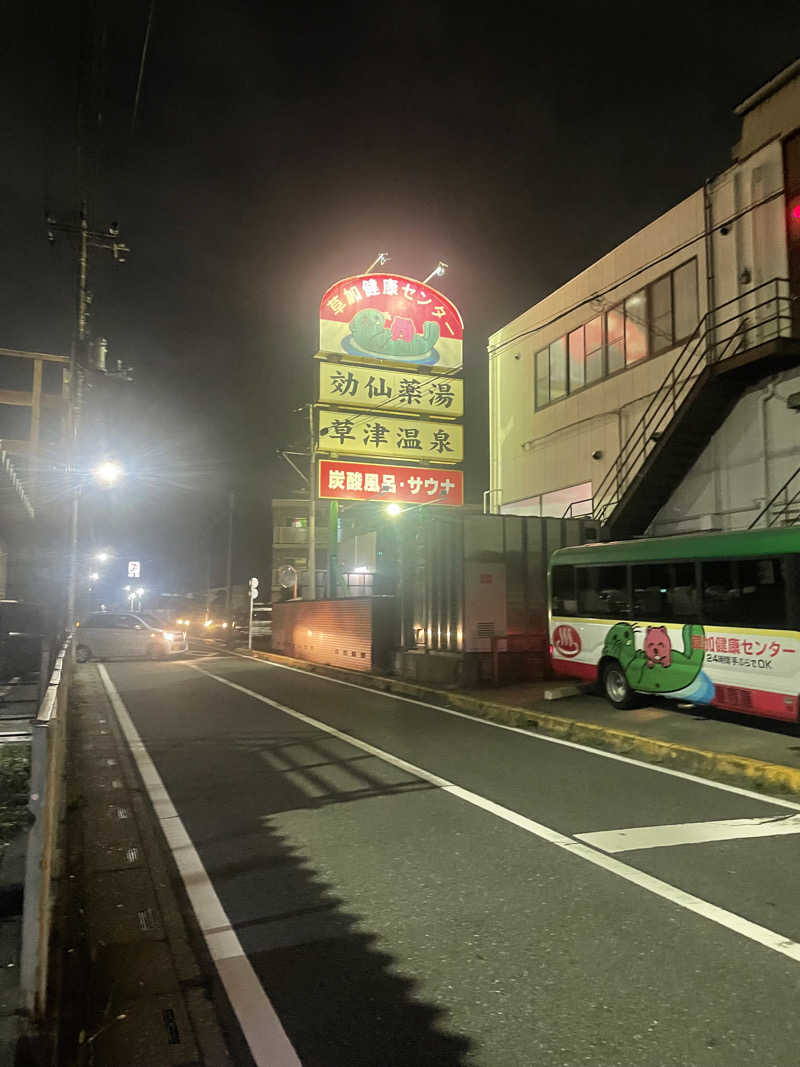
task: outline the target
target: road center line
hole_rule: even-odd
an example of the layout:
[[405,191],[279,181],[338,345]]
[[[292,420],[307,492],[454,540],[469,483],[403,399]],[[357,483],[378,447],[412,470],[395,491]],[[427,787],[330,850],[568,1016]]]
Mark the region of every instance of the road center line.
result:
[[301,1067],[300,1061],[223,908],[215,889],[123,702],[104,665],[98,663],[98,669],[107,694],[137,765],[183,881],[187,894],[228,997],[238,1019],[257,1067]]
[[641,827],[575,834],[575,838],[609,853],[701,843],[777,836],[800,833],[800,814],[762,818],[736,819]]
[[485,727],[518,733],[532,742],[544,742],[584,752],[593,756],[627,764],[650,772],[657,773],[696,783],[705,787],[740,795],[760,802],[800,812],[800,803],[776,796],[761,793],[738,786],[705,778],[683,771],[597,748],[585,744],[482,718],[471,714],[403,695],[371,688],[341,679],[334,678],[273,661],[266,661],[250,655],[230,650],[225,655],[246,660],[266,668],[272,668],[300,674],[308,678],[357,689],[362,692],[427,708]]
[[773,951],[800,962],[800,944],[740,916],[699,898],[592,848],[587,844],[541,824],[358,738],[198,666],[193,663],[185,663],[188,667],[228,687],[415,775],[448,793],[531,834],[690,912],[709,920]]

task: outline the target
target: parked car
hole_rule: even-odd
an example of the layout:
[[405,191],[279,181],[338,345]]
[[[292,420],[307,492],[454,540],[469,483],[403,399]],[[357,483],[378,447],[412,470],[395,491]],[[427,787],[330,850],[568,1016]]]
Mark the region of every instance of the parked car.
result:
[[75,656],[79,663],[93,659],[141,658],[160,659],[187,651],[188,647],[185,631],[163,629],[160,620],[147,614],[117,614],[97,611],[79,623],[75,641]]
[[22,676],[40,669],[41,646],[44,629],[40,610],[37,606],[17,600],[0,600],[0,681],[4,681],[16,676]]

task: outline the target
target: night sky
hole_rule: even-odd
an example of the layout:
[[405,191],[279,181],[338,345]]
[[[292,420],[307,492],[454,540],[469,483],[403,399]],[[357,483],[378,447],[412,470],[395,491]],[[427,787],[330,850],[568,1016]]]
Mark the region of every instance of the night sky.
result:
[[48,247],[43,220],[45,206],[64,217],[78,208],[80,189],[76,131],[81,22],[87,29],[85,150],[82,157],[94,226],[117,220],[132,253],[121,267],[101,253],[92,260],[93,334],[110,338],[110,356],[136,368],[126,408],[137,413],[130,426],[123,417],[107,427],[106,450],[117,451],[132,471],[127,488],[95,510],[89,537],[150,560],[154,582],[173,588],[204,581],[207,555],[217,558],[224,526],[224,495],[233,478],[241,499],[235,578],[268,571],[268,499],[300,485],[274,449],[303,443],[303,421],[291,411],[310,398],[320,295],[334,280],[365,269],[380,250],[391,252],[390,271],[424,278],[442,257],[451,267],[438,286],[460,307],[464,319],[468,495],[476,502],[487,485],[487,336],[727,166],[737,129],[732,107],[796,57],[800,25],[797,4],[642,5],[596,4],[464,6],[416,3],[299,5],[156,1],[137,121],[131,133],[132,109],[149,3],[2,5],[3,231],[0,346],[69,352],[73,319],[74,261],[68,238]]

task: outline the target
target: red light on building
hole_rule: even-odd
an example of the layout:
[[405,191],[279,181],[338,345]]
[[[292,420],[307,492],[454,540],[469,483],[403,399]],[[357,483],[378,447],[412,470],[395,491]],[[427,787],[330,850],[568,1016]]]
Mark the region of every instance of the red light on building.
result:
[[791,208],[791,215],[794,220],[800,222],[800,201]]

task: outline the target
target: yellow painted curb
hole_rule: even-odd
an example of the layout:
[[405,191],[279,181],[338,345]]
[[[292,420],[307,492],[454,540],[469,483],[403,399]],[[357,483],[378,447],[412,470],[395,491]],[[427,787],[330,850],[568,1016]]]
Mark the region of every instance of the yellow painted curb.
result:
[[609,727],[578,721],[544,712],[479,699],[451,690],[439,690],[396,679],[317,664],[269,652],[252,651],[253,657],[294,667],[307,673],[323,675],[362,687],[427,701],[480,718],[529,729],[574,742],[710,778],[735,782],[766,792],[800,793],[800,769],[728,753],[712,751],[647,737]]

